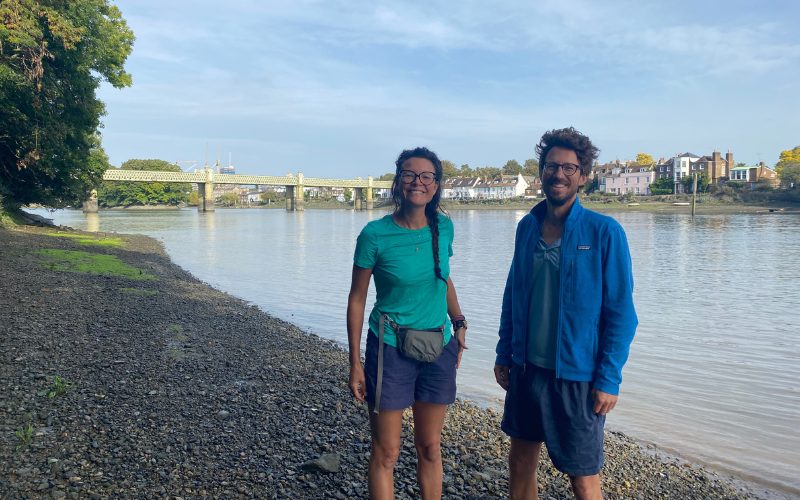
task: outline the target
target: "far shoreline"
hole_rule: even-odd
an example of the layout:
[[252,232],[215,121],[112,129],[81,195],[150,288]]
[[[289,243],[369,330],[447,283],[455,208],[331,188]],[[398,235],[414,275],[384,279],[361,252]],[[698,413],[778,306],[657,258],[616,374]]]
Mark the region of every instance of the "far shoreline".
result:
[[[777,202],[767,204],[738,202],[734,203],[716,202],[698,202],[695,207],[695,215],[756,214],[772,214],[776,215],[800,213],[800,204]],[[585,208],[603,213],[643,212],[648,213],[683,214],[691,215],[691,204],[686,202],[640,201],[629,203],[615,202],[595,202],[582,198],[581,203]],[[526,200],[488,200],[472,202],[458,202],[443,199],[442,206],[446,211],[495,210],[528,211],[544,198]],[[109,212],[124,212],[175,211],[183,209],[197,209],[196,205],[175,206],[171,205],[137,205],[133,206],[101,207],[98,213]],[[306,200],[304,207],[307,210],[354,210],[352,205],[335,201],[320,201]],[[216,206],[215,210],[235,210],[246,209],[285,210],[285,202],[277,202],[270,205]],[[390,203],[377,206],[372,211],[390,211],[394,206]],[[27,207],[49,210],[54,210],[47,207]],[[64,210],[82,210],[76,207],[69,207]]]

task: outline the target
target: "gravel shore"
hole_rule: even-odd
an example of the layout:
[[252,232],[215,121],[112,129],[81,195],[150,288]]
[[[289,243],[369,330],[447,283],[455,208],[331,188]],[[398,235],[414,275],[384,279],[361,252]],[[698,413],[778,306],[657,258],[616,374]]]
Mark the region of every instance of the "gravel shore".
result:
[[[53,235],[53,228],[0,231],[0,498],[198,498],[367,498],[366,472],[369,443],[367,409],[354,401],[346,387],[347,357],[334,343],[309,334],[238,299],[207,286],[170,262],[157,242],[146,237],[113,235],[118,246]],[[602,475],[607,498],[758,498],[761,493],[697,467],[653,453],[623,434],[606,433],[607,462]],[[460,400],[450,409],[444,430],[445,498],[501,498],[507,492],[507,439],[499,430],[500,414]],[[40,249],[76,251],[115,257],[138,271],[124,276],[112,268],[104,274],[67,271]],[[403,447],[396,473],[397,498],[418,498],[414,477],[415,459],[409,424],[405,427]],[[570,498],[568,479],[554,470],[546,457],[540,467],[540,498]]]

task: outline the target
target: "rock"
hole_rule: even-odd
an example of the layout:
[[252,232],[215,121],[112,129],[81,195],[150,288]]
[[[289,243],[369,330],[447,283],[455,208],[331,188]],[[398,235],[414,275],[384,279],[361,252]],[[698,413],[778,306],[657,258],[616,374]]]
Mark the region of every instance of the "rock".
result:
[[339,454],[333,453],[326,453],[315,459],[305,463],[302,466],[303,470],[314,471],[320,471],[330,473],[334,473],[339,472],[341,458]]

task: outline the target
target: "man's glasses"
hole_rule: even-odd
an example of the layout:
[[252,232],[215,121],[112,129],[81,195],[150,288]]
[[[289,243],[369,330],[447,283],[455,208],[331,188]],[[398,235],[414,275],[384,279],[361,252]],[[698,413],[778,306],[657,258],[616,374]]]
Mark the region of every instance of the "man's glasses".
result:
[[400,180],[405,184],[409,184],[413,183],[416,178],[419,178],[420,183],[424,185],[429,185],[433,183],[436,179],[435,173],[431,172],[422,172],[418,174],[412,171],[408,170],[402,170],[399,175],[400,175]]
[[565,163],[561,164],[553,162],[549,162],[544,164],[544,172],[550,175],[555,174],[559,167],[560,167],[566,176],[572,176],[579,168],[579,166],[571,163]]

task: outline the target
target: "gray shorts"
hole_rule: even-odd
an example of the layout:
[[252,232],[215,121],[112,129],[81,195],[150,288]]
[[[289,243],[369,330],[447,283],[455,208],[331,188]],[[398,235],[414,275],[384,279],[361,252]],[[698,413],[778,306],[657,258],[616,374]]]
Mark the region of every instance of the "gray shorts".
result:
[[562,472],[572,476],[588,476],[598,474],[603,464],[603,431],[605,416],[599,416],[593,412],[594,401],[590,382],[579,382],[555,378],[555,371],[528,364],[524,366],[512,364],[509,386],[506,396],[503,419],[501,425],[502,430],[511,437],[536,442],[544,442],[554,466]]
[[[412,406],[414,402],[419,401],[437,404],[452,404],[456,399],[456,363],[458,351],[458,341],[452,337],[437,360],[429,363],[417,361],[403,356],[396,348],[389,345],[384,346],[384,361],[380,410],[399,410]],[[374,407],[377,378],[377,363],[379,339],[373,332],[369,331],[367,341],[365,357],[366,396],[370,408]]]

